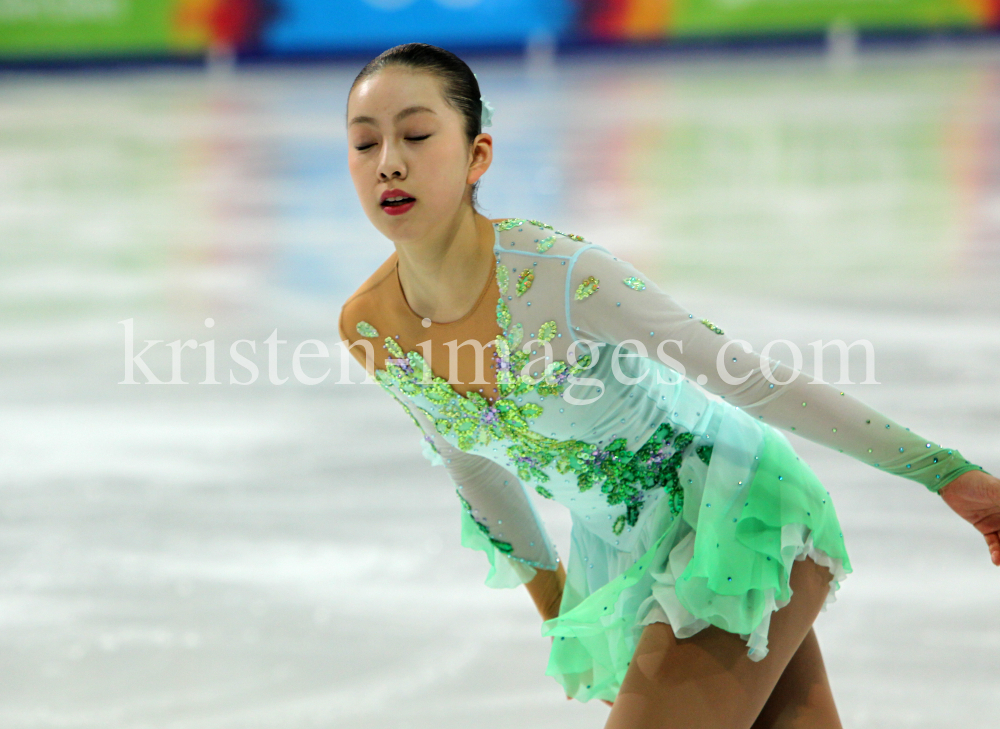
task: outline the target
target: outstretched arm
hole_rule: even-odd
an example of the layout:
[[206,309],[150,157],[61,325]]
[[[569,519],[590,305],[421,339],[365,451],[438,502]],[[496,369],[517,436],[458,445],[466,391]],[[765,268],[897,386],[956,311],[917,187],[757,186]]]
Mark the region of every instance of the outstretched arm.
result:
[[[573,337],[625,347],[669,366],[753,417],[853,457],[880,470],[915,481],[936,493],[965,474],[977,473],[962,482],[980,484],[975,508],[985,510],[978,523],[970,518],[971,513],[958,512],[980,529],[989,529],[995,544],[1000,518],[1000,482],[963,457],[958,450],[925,439],[838,388],[752,350],[746,342],[728,337],[720,327],[687,311],[636,268],[600,246],[592,245],[581,251],[571,267],[566,313]],[[581,290],[582,298],[576,297],[576,287],[591,277],[597,281]],[[947,491],[956,499],[968,486]]]

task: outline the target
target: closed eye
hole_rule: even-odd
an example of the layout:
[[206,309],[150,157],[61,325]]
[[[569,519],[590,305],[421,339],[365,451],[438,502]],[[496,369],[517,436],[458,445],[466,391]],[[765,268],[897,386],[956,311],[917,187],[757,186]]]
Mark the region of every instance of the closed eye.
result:
[[[413,137],[406,137],[405,139],[408,141],[422,141],[430,137],[432,135],[428,134],[423,136]],[[374,142],[366,145],[356,147],[356,150],[360,151],[364,151],[374,146]]]

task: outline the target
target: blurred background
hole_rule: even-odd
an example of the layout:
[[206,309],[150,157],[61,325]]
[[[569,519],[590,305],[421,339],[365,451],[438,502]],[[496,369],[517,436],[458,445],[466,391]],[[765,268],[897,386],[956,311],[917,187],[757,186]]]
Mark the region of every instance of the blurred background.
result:
[[[459,504],[445,473],[422,458],[418,433],[398,406],[343,353],[336,324],[341,304],[394,249],[365,219],[346,170],[346,90],[365,61],[393,44],[417,40],[447,46],[469,61],[494,109],[495,159],[479,194],[485,215],[539,219],[603,245],[633,262],[686,306],[759,349],[771,340],[873,342],[877,385],[863,385],[865,362],[853,356],[846,390],[917,432],[1000,474],[1000,41],[995,0],[0,0],[0,727],[294,729],[302,727],[602,727],[608,707],[567,701],[545,671],[548,643],[526,590],[489,590],[485,556],[459,546]],[[981,537],[920,486],[787,434],[834,496],[855,570],[816,627],[845,727],[983,727],[993,725],[1000,682],[1000,578]],[[560,506],[535,500],[565,560],[571,521]]]

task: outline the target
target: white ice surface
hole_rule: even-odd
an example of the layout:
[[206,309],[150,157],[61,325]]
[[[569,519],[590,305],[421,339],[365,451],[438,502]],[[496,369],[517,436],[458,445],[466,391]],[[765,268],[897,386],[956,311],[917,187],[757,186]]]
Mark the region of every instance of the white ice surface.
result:
[[[4,76],[0,106],[0,727],[199,729],[601,727],[607,707],[566,701],[545,670],[548,643],[526,592],[485,588],[485,559],[458,546],[459,506],[449,484],[422,457],[415,428],[376,385],[337,384],[338,369],[320,386],[296,384],[290,350],[307,338],[334,345],[339,304],[392,250],[362,215],[347,170],[342,106],[355,66],[259,69],[211,79],[196,71]],[[851,72],[832,71],[820,57],[580,59],[530,77],[515,60],[474,63],[494,108],[496,159],[480,194],[488,215],[535,217],[621,252],[693,309],[759,347],[771,339],[872,341],[880,385],[844,385],[891,417],[1000,473],[1000,304],[996,52],[870,55]],[[1000,697],[1000,570],[990,565],[982,538],[919,485],[892,477],[790,435],[835,498],[855,570],[816,628],[845,727],[981,727]],[[133,317],[136,339],[215,341],[219,385],[204,385],[204,349],[183,352],[182,385],[122,385],[130,356],[121,321]],[[255,339],[261,378],[251,386],[229,384],[231,342]],[[538,500],[556,543],[568,545],[569,519],[557,505]],[[266,338],[277,328],[279,339],[277,385],[269,383]],[[145,361],[168,380],[170,352],[160,343]],[[306,374],[320,374],[327,364],[306,359]],[[852,382],[863,380],[863,364],[852,359]]]

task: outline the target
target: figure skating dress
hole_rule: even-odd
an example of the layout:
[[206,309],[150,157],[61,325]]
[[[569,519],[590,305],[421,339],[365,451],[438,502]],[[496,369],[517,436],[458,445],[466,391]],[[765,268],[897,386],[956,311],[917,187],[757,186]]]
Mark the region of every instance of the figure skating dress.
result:
[[536,568],[555,570],[559,559],[526,489],[567,506],[573,516],[566,582],[558,616],[543,623],[542,634],[553,638],[547,673],[560,682],[570,698],[614,700],[645,624],[668,622],[679,639],[712,625],[741,636],[753,661],[765,657],[770,616],[790,601],[789,576],[794,561],[810,557],[833,574],[825,610],[851,567],[831,495],[793,449],[780,428],[841,452],[883,471],[914,480],[935,492],[967,470],[978,469],[957,451],[926,440],[837,388],[742,346],[713,323],[688,312],[636,268],[599,245],[534,220],[508,219],[494,222],[494,270],[471,312],[455,322],[432,323],[413,312],[401,291],[395,251],[344,304],[340,318],[340,336],[385,390],[397,399],[421,431],[423,452],[432,463],[445,466],[458,491],[462,545],[484,551],[490,563],[486,585],[511,588],[534,578]]

